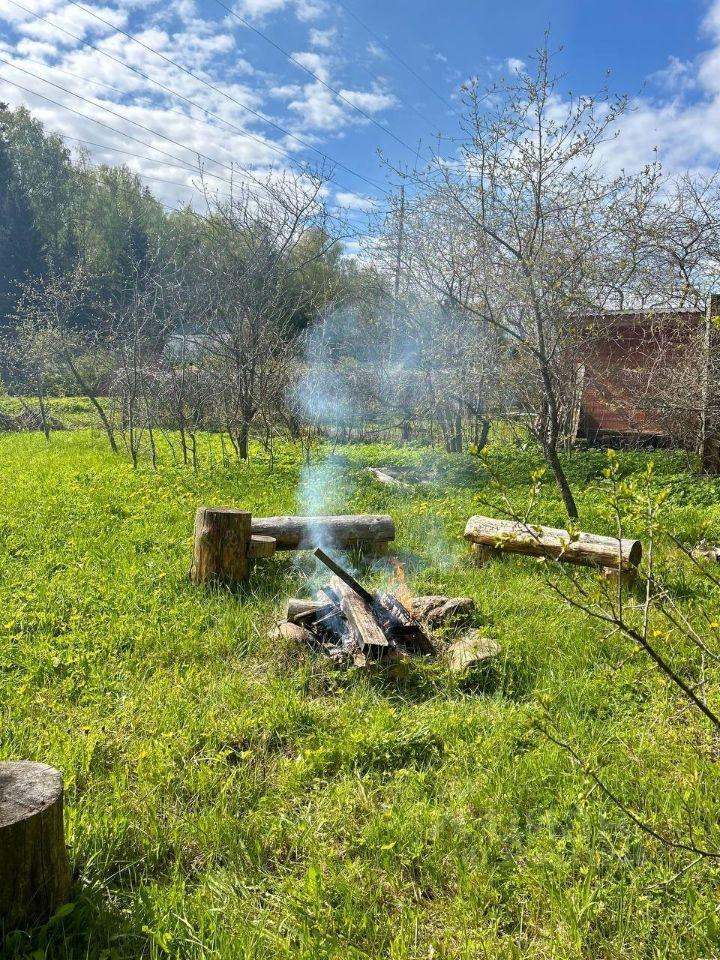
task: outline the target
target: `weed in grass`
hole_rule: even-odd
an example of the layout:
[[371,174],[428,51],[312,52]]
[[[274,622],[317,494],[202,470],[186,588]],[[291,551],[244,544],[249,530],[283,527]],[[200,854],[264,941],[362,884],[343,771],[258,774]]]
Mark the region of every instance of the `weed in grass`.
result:
[[[47,760],[65,773],[67,826],[75,874],[74,907],[42,929],[5,938],[5,957],[110,958],[411,958],[700,958],[720,955],[716,867],[656,845],[601,796],[561,751],[532,731],[541,702],[629,804],[668,831],[684,834],[689,821],[710,840],[715,836],[720,779],[709,739],[643,658],[548,592],[544,566],[509,556],[476,570],[467,560],[461,532],[470,513],[493,511],[493,491],[484,465],[476,458],[370,444],[342,451],[343,481],[333,493],[333,510],[392,512],[412,590],[474,596],[479,625],[502,644],[502,657],[462,680],[435,664],[414,660],[405,670],[337,671],[310,652],[267,639],[284,598],[309,590],[313,567],[282,556],[258,565],[247,591],[197,590],[186,578],[194,509],[201,503],[233,504],[263,515],[294,512],[300,455],[292,448],[278,448],[274,473],[256,450],[250,462],[193,471],[173,466],[133,469],[87,430],[53,435],[0,436],[3,493],[0,524],[0,699],[2,706],[2,757]],[[720,530],[717,481],[688,474],[681,456],[658,451],[654,483],[673,486],[669,515],[681,534]],[[566,461],[586,529],[610,533],[602,499],[602,453],[575,453]],[[717,594],[671,553],[673,597],[688,611],[697,603],[720,621]],[[488,455],[520,501],[538,461],[533,453],[498,444]],[[410,493],[379,488],[363,469],[378,464],[406,466],[420,482]],[[365,582],[379,588],[392,576],[385,562],[359,555],[352,558]],[[549,489],[541,517],[549,524],[563,523],[561,504]],[[620,454],[625,471],[641,473],[649,454]],[[719,700],[716,673],[710,663],[702,680],[708,699]]]

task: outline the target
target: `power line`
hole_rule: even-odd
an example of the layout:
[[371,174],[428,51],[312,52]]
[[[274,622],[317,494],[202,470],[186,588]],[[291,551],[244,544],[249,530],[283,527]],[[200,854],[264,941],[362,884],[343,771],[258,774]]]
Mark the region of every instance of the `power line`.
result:
[[[408,144],[391,130],[380,123],[370,114],[354,103],[333,86],[324,80],[254,25],[225,4],[222,0],[215,1],[232,16],[283,55],[292,63],[312,77],[342,101],[360,114],[367,120],[372,123],[411,153],[416,156],[418,151]],[[77,0],[68,0],[78,6]]]
[[[259,137],[223,118],[137,68],[41,15],[36,13],[14,0],[8,0],[11,4],[69,36],[78,42],[127,69],[175,97],[188,103],[207,115],[236,130],[242,135],[288,158],[290,162],[303,169],[303,164],[286,151],[272,142]],[[273,126],[302,145],[312,149],[329,162],[345,170],[353,176],[364,181],[374,188],[386,193],[380,185],[358,173],[309,144],[284,129],[228,95],[213,85],[209,86],[254,116]],[[128,34],[118,30],[111,24],[88,9],[87,12],[117,32],[121,33],[141,46],[182,70],[179,64]],[[349,189],[329,178],[344,190]],[[201,77],[195,77],[200,82],[208,84]]]
[[341,0],[336,0],[339,6],[367,32],[372,37],[394,57],[416,80],[424,85],[438,100],[451,109],[453,113],[457,113],[454,107],[442,94],[439,93],[410,65],[384,40],[370,27],[351,9]]
[[[153,158],[140,155],[117,147],[63,134],[64,139],[90,146],[109,152],[121,154],[140,160],[144,160],[151,163],[158,164],[158,158]],[[186,165],[168,163],[163,160],[163,166],[168,167],[172,167],[190,173],[197,173],[197,169]],[[225,180],[214,174],[206,173],[205,175],[215,179]]]
[[[40,98],[53,105],[76,115],[83,119],[88,120],[113,132],[127,139],[131,140],[158,152],[164,156],[176,161],[187,164],[188,162],[182,158],[169,153],[156,146],[115,127],[98,120],[59,101],[53,99],[37,91],[32,90],[0,74],[0,79],[13,86],[29,94]],[[60,86],[49,81],[44,81],[40,78],[35,77],[43,82],[48,83],[66,92],[83,100],[87,99],[73,93]],[[134,123],[134,121],[127,120],[120,115],[115,113],[107,108],[101,107],[101,108],[127,122]],[[224,178],[215,177],[226,183],[232,185],[232,182]],[[183,149],[192,150],[192,148],[178,144]],[[170,138],[165,137],[161,134],[154,134],[169,140]],[[148,128],[142,127],[152,133],[156,133]],[[7,62],[0,59],[0,62]],[[22,71],[28,74],[29,71]],[[134,125],[141,126],[139,123]],[[228,165],[221,164],[223,167]],[[92,104],[92,101],[86,101]]]
[[[72,4],[108,27],[209,88],[252,115],[298,143],[306,149],[312,150],[329,163],[342,169],[381,192],[386,192],[382,186],[335,159],[318,148],[242,102],[213,83],[200,76],[176,61],[108,21],[75,0],[67,0]],[[188,100],[182,95],[177,93],[120,60],[118,61],[146,79],[168,90],[175,96]],[[243,134],[255,139],[259,139],[243,129]],[[211,112],[202,107],[198,108],[215,117]],[[232,126],[230,122],[217,117],[220,121]],[[9,1],[25,10],[14,0]],[[92,47],[102,53],[106,52],[96,47]],[[268,145],[266,141],[261,141],[264,145]],[[284,154],[281,148],[275,148]],[[54,26],[53,21],[46,21]]]
[[[23,56],[21,62],[23,63],[32,63],[42,67],[51,69],[54,72],[61,73],[83,82],[105,88],[123,96],[127,95],[127,91],[124,91],[119,88],[104,82],[90,79],[53,65],[47,64],[46,62]],[[215,115],[210,111],[200,105],[178,93],[173,93],[173,95],[185,100],[193,106],[237,130],[241,135],[250,137],[262,145],[277,151],[288,158],[294,163],[298,163],[290,154],[270,142],[266,141],[254,136],[243,128],[237,127],[229,121]],[[168,107],[167,111],[182,117],[187,120],[200,123],[217,132],[217,127],[205,120],[193,117],[176,108]],[[163,85],[149,77],[127,64],[123,64],[118,59],[118,62],[137,72],[151,82],[157,83],[164,89],[171,90]],[[34,75],[36,78],[45,81],[44,77],[38,75]],[[229,153],[228,148],[219,147]],[[303,164],[298,165],[304,170]],[[347,189],[342,184],[337,185]],[[13,67],[18,65],[12,63]],[[99,49],[93,46],[93,49]]]
[[[41,77],[22,67],[0,57],[0,62],[33,78],[49,85],[111,115],[124,122],[137,127],[152,135],[165,140],[182,149],[195,153],[198,157],[224,168],[234,173],[236,168],[222,161],[214,158],[182,143],[139,122],[126,117],[95,100],[86,97],[48,79]],[[169,154],[165,154],[173,159],[181,159]],[[150,144],[145,144],[154,149],[160,149]]]
[[[195,153],[198,157],[225,169],[234,175],[238,172],[236,168],[226,163],[185,144],[175,139],[127,117],[94,100],[83,96],[61,85],[33,73],[0,57],[0,62],[29,76],[64,92],[127,123],[131,124],[182,149]],[[271,189],[248,170],[243,168],[242,174],[266,192],[272,197],[273,193]],[[137,141],[175,160],[182,162],[182,158],[169,154],[157,147],[144,141]],[[225,179],[225,182],[232,186],[232,181]]]
[[[63,134],[64,139],[100,149],[108,152],[122,154],[132,158],[158,164],[157,158],[146,157],[135,153],[112,146],[91,141],[84,139]],[[128,168],[142,178],[172,185],[191,188],[189,184],[165,180]],[[198,173],[196,169],[163,161],[163,167],[171,167],[189,173]],[[224,183],[229,182],[217,175],[203,171],[202,176],[219,180]],[[341,207],[341,209],[346,210],[348,214],[352,213],[352,208]],[[357,212],[361,214],[362,210]]]
[[[132,135],[100,120],[16,82],[0,74],[0,79],[22,91],[43,100],[57,107],[98,125],[125,138],[141,144],[181,164],[188,164],[182,158],[161,149],[153,144]],[[48,84],[92,105],[100,108],[126,122],[137,126],[153,135],[158,136],[186,150],[194,152],[194,148],[189,147],[175,140],[121,115],[76,93],[50,81],[37,77],[29,71],[25,70],[0,58],[0,63],[4,63]],[[216,160],[201,153],[197,153],[197,155],[228,170],[233,174],[236,172],[235,168]],[[272,189],[245,170],[246,175],[258,186],[263,189],[272,197]],[[207,174],[212,178],[233,187],[233,181],[215,174]],[[186,165],[179,168],[192,172]],[[138,156],[127,151],[120,151],[133,156]],[[172,184],[180,186],[187,186],[180,184]],[[332,219],[341,219],[336,216]],[[201,193],[200,188],[195,188]],[[138,157],[140,159],[151,159]],[[204,171],[200,171],[203,176]]]

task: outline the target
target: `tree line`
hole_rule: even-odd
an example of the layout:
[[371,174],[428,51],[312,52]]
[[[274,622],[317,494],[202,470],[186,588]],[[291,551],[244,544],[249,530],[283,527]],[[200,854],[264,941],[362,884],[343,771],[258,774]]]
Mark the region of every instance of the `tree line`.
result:
[[[389,170],[403,185],[360,238],[362,256],[346,256],[347,225],[327,201],[332,170],[241,171],[226,196],[209,191],[199,170],[204,209],[166,210],[126,167],[94,167],[85,156],[71,162],[66,146],[23,109],[0,111],[0,327],[3,332],[3,379],[31,408],[48,436],[53,429],[46,398],[61,391],[87,396],[114,450],[124,444],[136,464],[146,452],[155,463],[160,432],[185,462],[198,465],[198,438],[208,431],[219,434],[230,455],[245,459],[252,436],[271,452],[277,436],[291,437],[308,452],[320,437],[345,440],[392,436],[407,442],[440,442],[449,452],[483,448],[493,419],[510,418],[535,440],[557,484],[570,518],[578,514],[560,456],[574,442],[585,357],[593,341],[613,338],[612,310],[701,310],[720,275],[720,182],[712,171],[667,175],[652,153],[640,170],[618,170],[613,157],[628,99],[607,95],[575,97],[565,91],[545,45],[527,70],[498,81],[490,91],[466,84],[461,136],[411,171]],[[687,447],[698,447],[702,430],[717,430],[713,368],[706,363],[706,329],[693,329],[680,352],[666,321],[651,326],[647,365],[625,378],[637,404],[660,413],[671,436]]]

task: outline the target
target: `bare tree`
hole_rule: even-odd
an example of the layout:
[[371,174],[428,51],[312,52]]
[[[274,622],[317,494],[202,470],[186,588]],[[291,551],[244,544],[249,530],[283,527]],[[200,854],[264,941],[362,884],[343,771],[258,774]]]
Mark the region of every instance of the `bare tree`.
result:
[[[306,304],[307,291],[302,281],[303,271],[327,252],[335,242],[327,232],[328,220],[322,200],[324,177],[286,174],[263,181],[263,191],[242,186],[229,202],[213,202],[207,221],[207,245],[201,255],[206,308],[202,322],[203,365],[214,375],[224,424],[238,458],[247,460],[250,431],[261,411],[279,406],[286,391],[294,340],[293,317],[300,304]],[[311,231],[325,239],[319,244],[303,244]]]
[[[89,286],[84,266],[80,263],[68,274],[62,275],[51,271],[47,276],[32,279],[23,286],[15,312],[18,329],[24,332],[24,349],[29,351],[46,366],[51,363],[79,395],[86,397],[90,401],[114,453],[118,449],[112,426],[101,401],[110,376],[112,356],[102,332],[96,328],[89,328],[84,321],[92,307]],[[21,350],[21,345],[17,342],[16,349]]]
[[568,516],[577,518],[577,508],[559,456],[576,420],[578,359],[585,334],[583,316],[597,313],[613,302],[617,271],[629,256],[620,226],[629,207],[656,188],[650,169],[635,176],[608,177],[602,170],[602,154],[626,105],[626,98],[563,96],[560,78],[553,73],[547,43],[537,52],[532,73],[522,71],[485,92],[473,81],[465,87],[464,137],[453,161],[440,158],[409,179],[416,189],[405,209],[403,268],[408,281],[482,322],[481,337],[491,327],[504,343],[510,385],[558,485]]

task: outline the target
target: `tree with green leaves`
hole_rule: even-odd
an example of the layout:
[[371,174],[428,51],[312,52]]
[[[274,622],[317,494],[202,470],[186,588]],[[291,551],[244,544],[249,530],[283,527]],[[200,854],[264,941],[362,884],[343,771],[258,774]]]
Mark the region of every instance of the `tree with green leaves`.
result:
[[35,224],[29,199],[22,187],[9,151],[4,121],[6,110],[5,105],[0,105],[0,325],[6,325],[18,298],[21,284],[26,278],[41,276],[45,268],[44,247],[40,233]]

